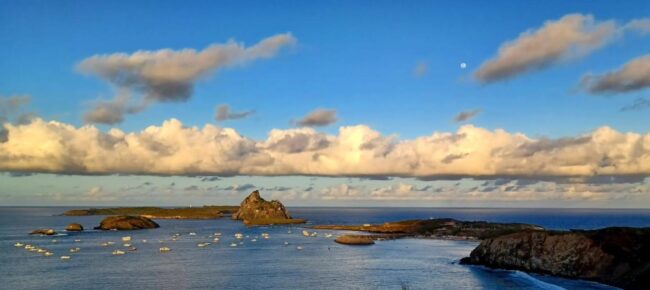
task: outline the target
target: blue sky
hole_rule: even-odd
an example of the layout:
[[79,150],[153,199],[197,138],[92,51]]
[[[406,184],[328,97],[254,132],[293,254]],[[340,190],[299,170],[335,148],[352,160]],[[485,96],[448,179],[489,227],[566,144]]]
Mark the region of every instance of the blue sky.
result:
[[[568,14],[593,15],[597,22],[613,20],[620,24],[650,16],[650,5],[645,1],[493,1],[484,4],[456,1],[412,1],[400,3],[393,1],[191,1],[121,1],[93,2],[71,1],[0,1],[0,96],[28,95],[32,99],[23,109],[47,121],[52,120],[78,127],[84,125],[83,115],[98,99],[110,100],[115,93],[115,86],[98,76],[81,73],[75,66],[91,56],[118,53],[131,54],[139,50],[180,49],[189,48],[197,50],[232,39],[250,46],[270,36],[289,32],[298,41],[270,59],[256,60],[241,66],[219,69],[197,80],[191,97],[186,102],[154,103],[141,112],[126,116],[124,121],[113,125],[95,124],[102,131],[117,127],[126,132],[137,132],[175,117],[185,125],[202,127],[207,124],[235,129],[238,133],[254,140],[265,140],[270,130],[296,128],[292,122],[319,108],[334,110],[338,121],[315,130],[336,136],[341,126],[365,125],[386,136],[394,135],[400,140],[412,139],[438,132],[453,132],[466,123],[491,131],[501,129],[513,134],[521,133],[531,138],[570,138],[607,126],[621,132],[648,133],[650,124],[648,110],[620,111],[639,98],[650,97],[645,89],[607,96],[593,95],[579,89],[581,77],[589,72],[598,75],[618,69],[626,63],[649,53],[650,36],[629,32],[584,55],[498,82],[481,84],[472,75],[486,61],[495,57],[502,43],[514,40],[524,31],[539,29],[547,21],[555,21]],[[57,185],[59,191],[72,191],[73,184],[86,184],[81,192],[110,183],[113,177],[72,176]],[[5,198],[13,203],[39,203],[38,195],[47,191],[17,184],[0,188],[0,196],[24,190],[25,199]],[[235,112],[255,110],[249,118],[215,122],[215,107],[225,103]],[[261,184],[288,183],[309,187],[308,177],[259,177]],[[477,116],[464,123],[453,122],[454,115],[467,110],[481,110]],[[38,184],[50,179],[49,175],[25,176]],[[346,183],[346,175],[338,180],[324,182],[322,187]],[[427,68],[421,76],[413,72],[419,64]],[[173,204],[186,200],[179,196],[164,203]],[[222,181],[230,184],[256,183],[252,181]],[[318,204],[314,199],[295,204]],[[0,180],[16,178],[6,173]]]

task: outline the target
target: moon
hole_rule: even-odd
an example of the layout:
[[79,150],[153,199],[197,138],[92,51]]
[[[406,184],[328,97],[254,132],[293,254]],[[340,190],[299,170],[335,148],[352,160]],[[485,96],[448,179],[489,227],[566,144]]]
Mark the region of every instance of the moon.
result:
[[460,64],[460,68],[463,69],[464,69],[468,66],[467,65],[465,62],[461,62]]

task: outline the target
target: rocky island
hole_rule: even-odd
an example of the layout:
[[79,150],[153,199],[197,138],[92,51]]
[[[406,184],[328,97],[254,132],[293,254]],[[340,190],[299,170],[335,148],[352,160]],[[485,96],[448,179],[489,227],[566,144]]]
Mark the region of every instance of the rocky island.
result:
[[304,223],[306,220],[292,218],[282,203],[276,200],[267,201],[261,197],[259,191],[255,190],[247,197],[243,200],[238,210],[232,215],[232,219],[241,220],[247,225],[262,225],[285,224],[297,224]]
[[157,228],[160,226],[150,219],[145,217],[139,216],[111,216],[105,218],[101,221],[99,226],[98,226],[93,229],[106,230],[131,230],[148,229]]
[[101,208],[79,209],[66,211],[63,215],[68,216],[108,215],[138,215],[153,219],[214,219],[222,217],[225,214],[230,214],[238,210],[238,206],[204,206],[202,207],[166,208],[156,207],[131,207],[109,208]]
[[340,230],[361,231],[375,234],[368,236],[375,240],[380,239],[389,239],[403,237],[424,237],[446,239],[479,240],[524,230],[542,230],[543,228],[538,226],[518,223],[494,223],[479,221],[461,221],[453,219],[446,218],[442,219],[416,220],[410,220],[394,222],[388,222],[383,224],[373,225],[368,224],[362,225],[322,225],[312,226],[313,229]]
[[547,274],[571,278],[590,280],[612,285],[626,289],[648,289],[650,285],[650,228],[631,228],[615,227],[596,230],[549,231],[525,231],[489,238],[481,242],[479,246],[472,251],[469,257],[462,259],[461,263]]

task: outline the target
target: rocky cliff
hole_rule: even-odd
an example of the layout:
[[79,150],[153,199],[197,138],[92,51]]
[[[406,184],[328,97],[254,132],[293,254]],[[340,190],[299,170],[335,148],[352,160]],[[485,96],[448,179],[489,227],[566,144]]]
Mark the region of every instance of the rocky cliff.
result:
[[150,219],[145,217],[137,216],[111,216],[105,218],[101,221],[99,226],[95,227],[95,229],[106,230],[133,230],[146,229],[157,228],[160,226]]
[[650,285],[650,228],[606,228],[601,230],[563,232],[557,231],[524,231],[486,239],[475,249],[471,252],[470,257],[464,258],[460,263],[469,264],[484,265],[489,267],[520,270],[596,281],[628,289],[648,289]]
[[242,220],[247,224],[253,225],[270,224],[297,223],[305,222],[304,220],[296,219],[292,219],[282,203],[276,200],[268,201],[264,200],[260,195],[259,191],[255,190],[247,197],[243,200],[238,210],[232,215],[232,219]]

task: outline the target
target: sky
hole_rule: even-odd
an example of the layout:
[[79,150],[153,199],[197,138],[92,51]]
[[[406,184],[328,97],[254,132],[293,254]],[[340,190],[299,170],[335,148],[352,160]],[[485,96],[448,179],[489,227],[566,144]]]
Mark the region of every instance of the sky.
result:
[[236,204],[254,188],[290,206],[390,206],[650,208],[650,5],[645,1],[493,1],[486,3],[455,1],[232,1],[105,1],[0,1],[0,205],[149,205]]

